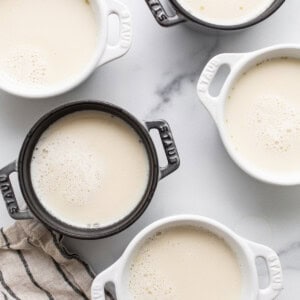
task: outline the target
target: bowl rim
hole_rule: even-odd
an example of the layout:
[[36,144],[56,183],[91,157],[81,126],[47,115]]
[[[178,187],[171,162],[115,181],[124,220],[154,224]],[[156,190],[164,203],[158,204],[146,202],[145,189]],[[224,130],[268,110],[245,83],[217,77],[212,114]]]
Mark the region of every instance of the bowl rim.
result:
[[247,240],[238,235],[226,226],[213,219],[193,214],[182,214],[180,215],[174,215],[160,219],[149,225],[139,232],[132,240],[129,244],[120,258],[108,269],[102,272],[110,272],[116,286],[117,295],[128,295],[128,280],[130,268],[132,260],[139,249],[149,237],[153,236],[157,232],[180,226],[190,226],[199,228],[211,232],[225,241],[225,242],[237,256],[237,260],[242,264],[240,268],[243,280],[242,291],[242,297],[246,299],[254,299],[255,296],[259,288],[257,281],[256,270],[253,255],[248,245]]
[[101,58],[103,55],[105,50],[105,46],[107,42],[108,30],[108,16],[106,12],[107,8],[106,0],[91,0],[91,6],[94,12],[95,19],[97,24],[98,35],[97,40],[97,44],[93,54],[91,56],[85,67],[71,78],[60,83],[43,88],[39,89],[29,88],[25,86],[24,87],[16,85],[13,81],[11,82],[2,77],[0,80],[0,89],[10,94],[18,97],[35,99],[48,98],[54,97],[65,93],[71,90],[79,85],[87,79],[93,72],[97,67]]
[[235,31],[248,28],[257,24],[265,20],[275,13],[285,2],[285,0],[274,0],[268,8],[259,15],[253,19],[242,23],[235,24],[229,25],[215,24],[201,19],[196,17],[183,7],[178,0],[170,0],[171,2],[178,11],[188,20],[192,21],[192,22],[203,26],[212,29],[220,30],[225,31]]
[[[243,171],[259,181],[278,186],[295,186],[300,184],[300,173],[292,176],[289,178],[283,178],[284,176],[273,175],[254,166],[246,159],[235,150],[227,131],[225,119],[225,109],[228,96],[232,87],[244,72],[250,69],[257,63],[270,59],[274,59],[283,57],[300,58],[300,45],[296,44],[278,44],[273,46],[267,47],[248,53],[238,53],[241,57],[231,69],[229,76],[227,77],[220,94],[216,98],[217,108],[216,115],[213,117],[218,129],[222,141],[227,152],[231,158]],[[228,53],[229,56],[234,53]],[[218,54],[215,58],[219,56]]]
[[[79,101],[69,103],[58,107],[44,115],[35,123],[27,135],[23,143],[19,156],[17,165],[18,169],[18,177],[21,191],[25,201],[33,215],[47,226],[56,231],[68,236],[80,239],[98,239],[107,237],[121,232],[134,223],[144,212],[150,203],[157,186],[159,180],[160,174],[157,152],[151,137],[145,126],[130,113],[119,107],[109,103],[101,101]],[[144,144],[149,160],[149,181],[143,197],[136,207],[126,216],[119,221],[104,227],[94,228],[83,228],[70,225],[58,219],[49,212],[46,209],[41,203],[35,193],[32,185],[30,173],[30,165],[34,148],[42,133],[52,124],[57,120],[66,115],[82,110],[97,110],[112,114],[120,118],[136,131]]]

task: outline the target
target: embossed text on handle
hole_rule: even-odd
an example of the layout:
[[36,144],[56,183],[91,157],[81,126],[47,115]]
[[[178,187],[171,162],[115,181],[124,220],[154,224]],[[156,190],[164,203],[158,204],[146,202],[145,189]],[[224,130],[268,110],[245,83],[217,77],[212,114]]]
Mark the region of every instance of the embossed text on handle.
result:
[[158,20],[162,22],[168,20],[168,16],[166,15],[165,11],[162,7],[160,2],[157,0],[146,0],[153,13],[157,19]]
[[220,65],[220,63],[218,60],[214,59],[208,64],[203,72],[199,82],[198,85],[198,91],[202,93],[208,92],[209,86],[215,75]]
[[172,137],[168,126],[165,124],[163,124],[159,126],[159,129],[161,133],[161,136],[164,148],[165,148],[168,160],[168,162],[172,164],[176,164],[178,161],[178,157],[176,148]]
[[0,189],[2,193],[3,197],[7,207],[10,214],[11,215],[12,215],[18,212],[18,208],[15,197],[10,181],[9,176],[5,174],[1,174],[0,177]]
[[270,269],[271,286],[273,290],[279,291],[282,289],[282,285],[283,281],[282,275],[280,262],[277,256],[275,255],[270,255],[267,259]]

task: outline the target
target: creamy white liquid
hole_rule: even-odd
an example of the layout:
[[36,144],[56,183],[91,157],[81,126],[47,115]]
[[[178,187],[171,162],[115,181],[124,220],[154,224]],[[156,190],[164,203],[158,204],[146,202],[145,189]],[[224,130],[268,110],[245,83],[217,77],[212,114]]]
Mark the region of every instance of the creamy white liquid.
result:
[[299,82],[300,74],[300,60],[291,58],[279,58],[263,62],[252,68],[240,77],[240,78],[235,84],[227,100],[225,112],[228,134],[238,153],[256,167],[271,174],[276,174],[280,175],[298,173],[300,172],[300,90]]
[[238,260],[235,254],[224,241],[215,235],[207,231],[188,226],[180,226],[157,233],[154,237],[150,238],[138,251],[132,262],[129,278],[129,286],[132,300],[181,300],[185,299],[192,300],[240,300],[242,293],[242,275]]
[[193,15],[198,18],[207,22],[220,25],[229,25],[240,24],[246,22],[255,18],[269,8],[274,1],[275,0],[179,0],[179,3],[188,11]]
[[102,226],[117,222],[133,210],[142,198],[147,187],[149,176],[149,163],[146,150],[137,133],[122,120],[104,112],[88,111],[83,111],[68,115],[58,120],[44,132],[35,148],[31,164],[31,178],[36,195],[47,210],[59,219],[69,224],[79,227]]
[[91,60],[95,53],[97,43],[98,33],[96,18],[88,0],[0,0],[0,76],[13,83],[30,88],[39,88],[46,87],[58,84],[68,80],[80,74]]

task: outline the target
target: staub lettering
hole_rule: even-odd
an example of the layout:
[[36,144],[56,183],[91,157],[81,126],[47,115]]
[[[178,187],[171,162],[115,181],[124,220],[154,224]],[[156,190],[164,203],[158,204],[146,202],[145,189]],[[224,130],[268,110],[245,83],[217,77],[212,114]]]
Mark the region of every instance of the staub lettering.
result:
[[174,164],[178,163],[178,158],[176,148],[174,144],[173,139],[172,137],[168,126],[164,124],[165,125],[160,125],[159,129],[161,133],[162,142],[167,154],[168,161],[170,164]]
[[127,48],[130,46],[132,34],[131,29],[131,18],[129,14],[125,11],[122,15],[121,22],[121,34],[120,32],[121,38],[121,45],[123,48]]
[[271,282],[273,290],[281,290],[282,288],[282,280],[283,282],[282,276],[280,263],[277,257],[275,256],[271,256],[267,258],[269,259],[268,260],[270,268],[270,277],[272,278],[272,282]]
[[93,290],[93,298],[96,300],[105,300],[105,296],[103,287],[99,285],[100,286],[95,286]]
[[8,176],[3,174],[1,175],[0,176],[0,183],[7,182]]
[[8,209],[10,214],[12,215],[19,211],[18,210],[18,209],[13,191],[12,190],[9,178],[9,176],[5,174],[1,174],[0,177],[0,189],[2,193],[3,197]]
[[155,16],[160,22],[165,21],[169,18],[168,17],[162,7],[158,0],[147,0],[149,6],[155,15]]
[[220,65],[219,61],[215,60],[212,60],[208,65],[204,71],[200,79],[198,86],[198,91],[204,93],[208,90],[208,87],[211,81],[214,77]]

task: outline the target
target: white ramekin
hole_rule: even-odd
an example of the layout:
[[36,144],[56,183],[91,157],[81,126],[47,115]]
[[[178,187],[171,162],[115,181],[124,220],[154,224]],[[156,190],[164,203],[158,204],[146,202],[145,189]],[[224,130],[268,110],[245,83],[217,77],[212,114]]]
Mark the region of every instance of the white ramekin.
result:
[[[43,88],[25,87],[1,78],[0,83],[0,89],[20,97],[29,98],[46,98],[56,96],[64,93],[74,88],[80,84],[85,80],[99,67],[126,54],[130,48],[132,41],[132,20],[130,12],[126,5],[118,0],[91,0],[90,2],[95,13],[98,27],[98,43],[94,55],[84,69],[77,75],[72,78],[54,86],[51,86]],[[108,24],[109,17],[116,14],[119,19],[119,39],[116,44],[110,45],[108,41],[109,28]]]
[[[157,221],[140,232],[129,245],[120,259],[116,263],[96,277],[92,285],[92,300],[105,300],[105,295],[104,288],[107,283],[113,283],[115,286],[117,300],[131,300],[129,288],[129,283],[130,267],[134,256],[146,240],[157,232],[176,226],[189,225],[208,230],[222,238],[232,249],[236,254],[241,266],[242,277],[243,283],[241,300],[271,300],[278,296],[282,289],[283,285],[281,264],[277,255],[274,251],[264,246],[249,241],[237,235],[223,225],[213,220],[207,218],[191,215],[181,215],[167,218]],[[258,275],[255,261],[259,256],[265,260],[269,273],[270,281],[268,286],[263,289],[259,289]]]
[[[280,175],[261,170],[255,166],[236,151],[228,133],[225,122],[225,105],[229,94],[232,87],[242,74],[257,64],[269,59],[283,57],[290,57],[300,59],[300,45],[286,44],[281,44],[248,53],[228,53],[217,55],[208,62],[201,75],[197,86],[198,96],[213,118],[218,128],[221,138],[226,149],[233,160],[240,168],[253,177],[264,182],[277,185],[288,186],[300,184],[300,174]],[[226,64],[231,69],[225,81],[218,96],[212,96],[210,92],[210,88],[219,69]]]

